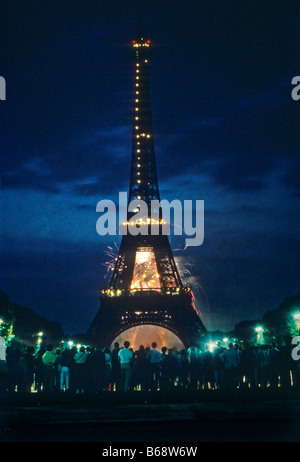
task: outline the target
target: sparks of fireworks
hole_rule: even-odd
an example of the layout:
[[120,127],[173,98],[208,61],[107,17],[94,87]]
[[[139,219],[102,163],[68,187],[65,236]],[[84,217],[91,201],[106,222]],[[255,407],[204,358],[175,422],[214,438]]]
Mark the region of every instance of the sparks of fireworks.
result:
[[117,245],[115,241],[114,244],[114,246],[108,246],[104,253],[108,258],[109,259],[102,264],[106,267],[106,271],[105,278],[107,278],[111,273],[114,269],[116,261],[118,256],[119,250]]
[[204,297],[206,303],[208,303],[208,299],[203,286],[202,286],[198,276],[194,276],[193,267],[197,264],[188,262],[188,256],[184,255],[185,249],[179,253],[182,254],[175,257],[176,264],[182,280],[184,284],[190,286],[193,290],[191,291],[192,297],[192,303],[195,310],[201,317],[201,309],[203,304],[202,302]]

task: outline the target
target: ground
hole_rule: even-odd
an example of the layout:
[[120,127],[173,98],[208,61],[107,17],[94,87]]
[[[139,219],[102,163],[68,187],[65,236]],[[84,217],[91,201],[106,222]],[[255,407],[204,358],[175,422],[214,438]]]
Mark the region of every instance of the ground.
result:
[[137,442],[177,443],[184,442],[232,442],[263,441],[300,442],[300,393],[296,390],[279,390],[273,391],[262,391],[223,393],[211,390],[199,393],[170,393],[166,395],[137,393],[122,395],[108,393],[97,396],[68,396],[64,394],[48,396],[41,394],[32,394],[24,398],[16,395],[3,399],[0,414],[0,442],[44,442],[48,441],[85,442]]

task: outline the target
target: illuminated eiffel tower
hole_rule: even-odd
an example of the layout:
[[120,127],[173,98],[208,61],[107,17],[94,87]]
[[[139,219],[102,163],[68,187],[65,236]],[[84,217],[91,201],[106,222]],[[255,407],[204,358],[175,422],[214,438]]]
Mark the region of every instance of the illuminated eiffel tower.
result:
[[[168,237],[160,232],[156,235],[151,234],[150,229],[153,219],[150,212],[146,219],[149,230],[148,235],[123,235],[118,255],[108,287],[102,291],[100,298],[100,308],[88,331],[88,335],[97,343],[104,346],[110,346],[114,339],[123,332],[134,326],[149,325],[160,326],[172,332],[187,346],[192,343],[197,343],[206,330],[196,311],[193,302],[191,288],[183,286],[173,256]],[[140,35],[132,44],[134,60],[134,96],[133,119],[133,136],[130,185],[128,202],[141,200],[145,202],[150,210],[151,201],[160,199],[155,160],[149,78],[149,70],[151,42]],[[163,220],[160,212],[157,222],[160,230]],[[127,214],[127,220],[133,219],[136,211]]]

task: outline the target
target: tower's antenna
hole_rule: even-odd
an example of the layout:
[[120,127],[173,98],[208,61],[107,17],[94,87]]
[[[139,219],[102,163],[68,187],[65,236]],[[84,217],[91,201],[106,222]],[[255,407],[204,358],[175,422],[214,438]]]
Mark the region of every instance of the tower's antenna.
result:
[[144,34],[143,27],[143,3],[144,2],[140,1],[137,6],[138,25],[138,36],[139,38],[143,37],[143,32]]

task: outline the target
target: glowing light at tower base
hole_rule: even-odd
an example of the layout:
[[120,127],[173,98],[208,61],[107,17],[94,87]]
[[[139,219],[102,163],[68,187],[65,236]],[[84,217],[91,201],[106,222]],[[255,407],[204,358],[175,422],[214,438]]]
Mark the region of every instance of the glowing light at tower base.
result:
[[116,338],[113,342],[111,348],[115,342],[119,343],[121,348],[123,346],[124,342],[128,340],[130,343],[130,347],[136,350],[142,345],[146,348],[147,347],[151,347],[152,342],[156,342],[159,350],[164,347],[175,349],[179,351],[185,348],[182,342],[175,334],[168,330],[159,326],[151,325],[142,325],[133,327],[125,331]]

